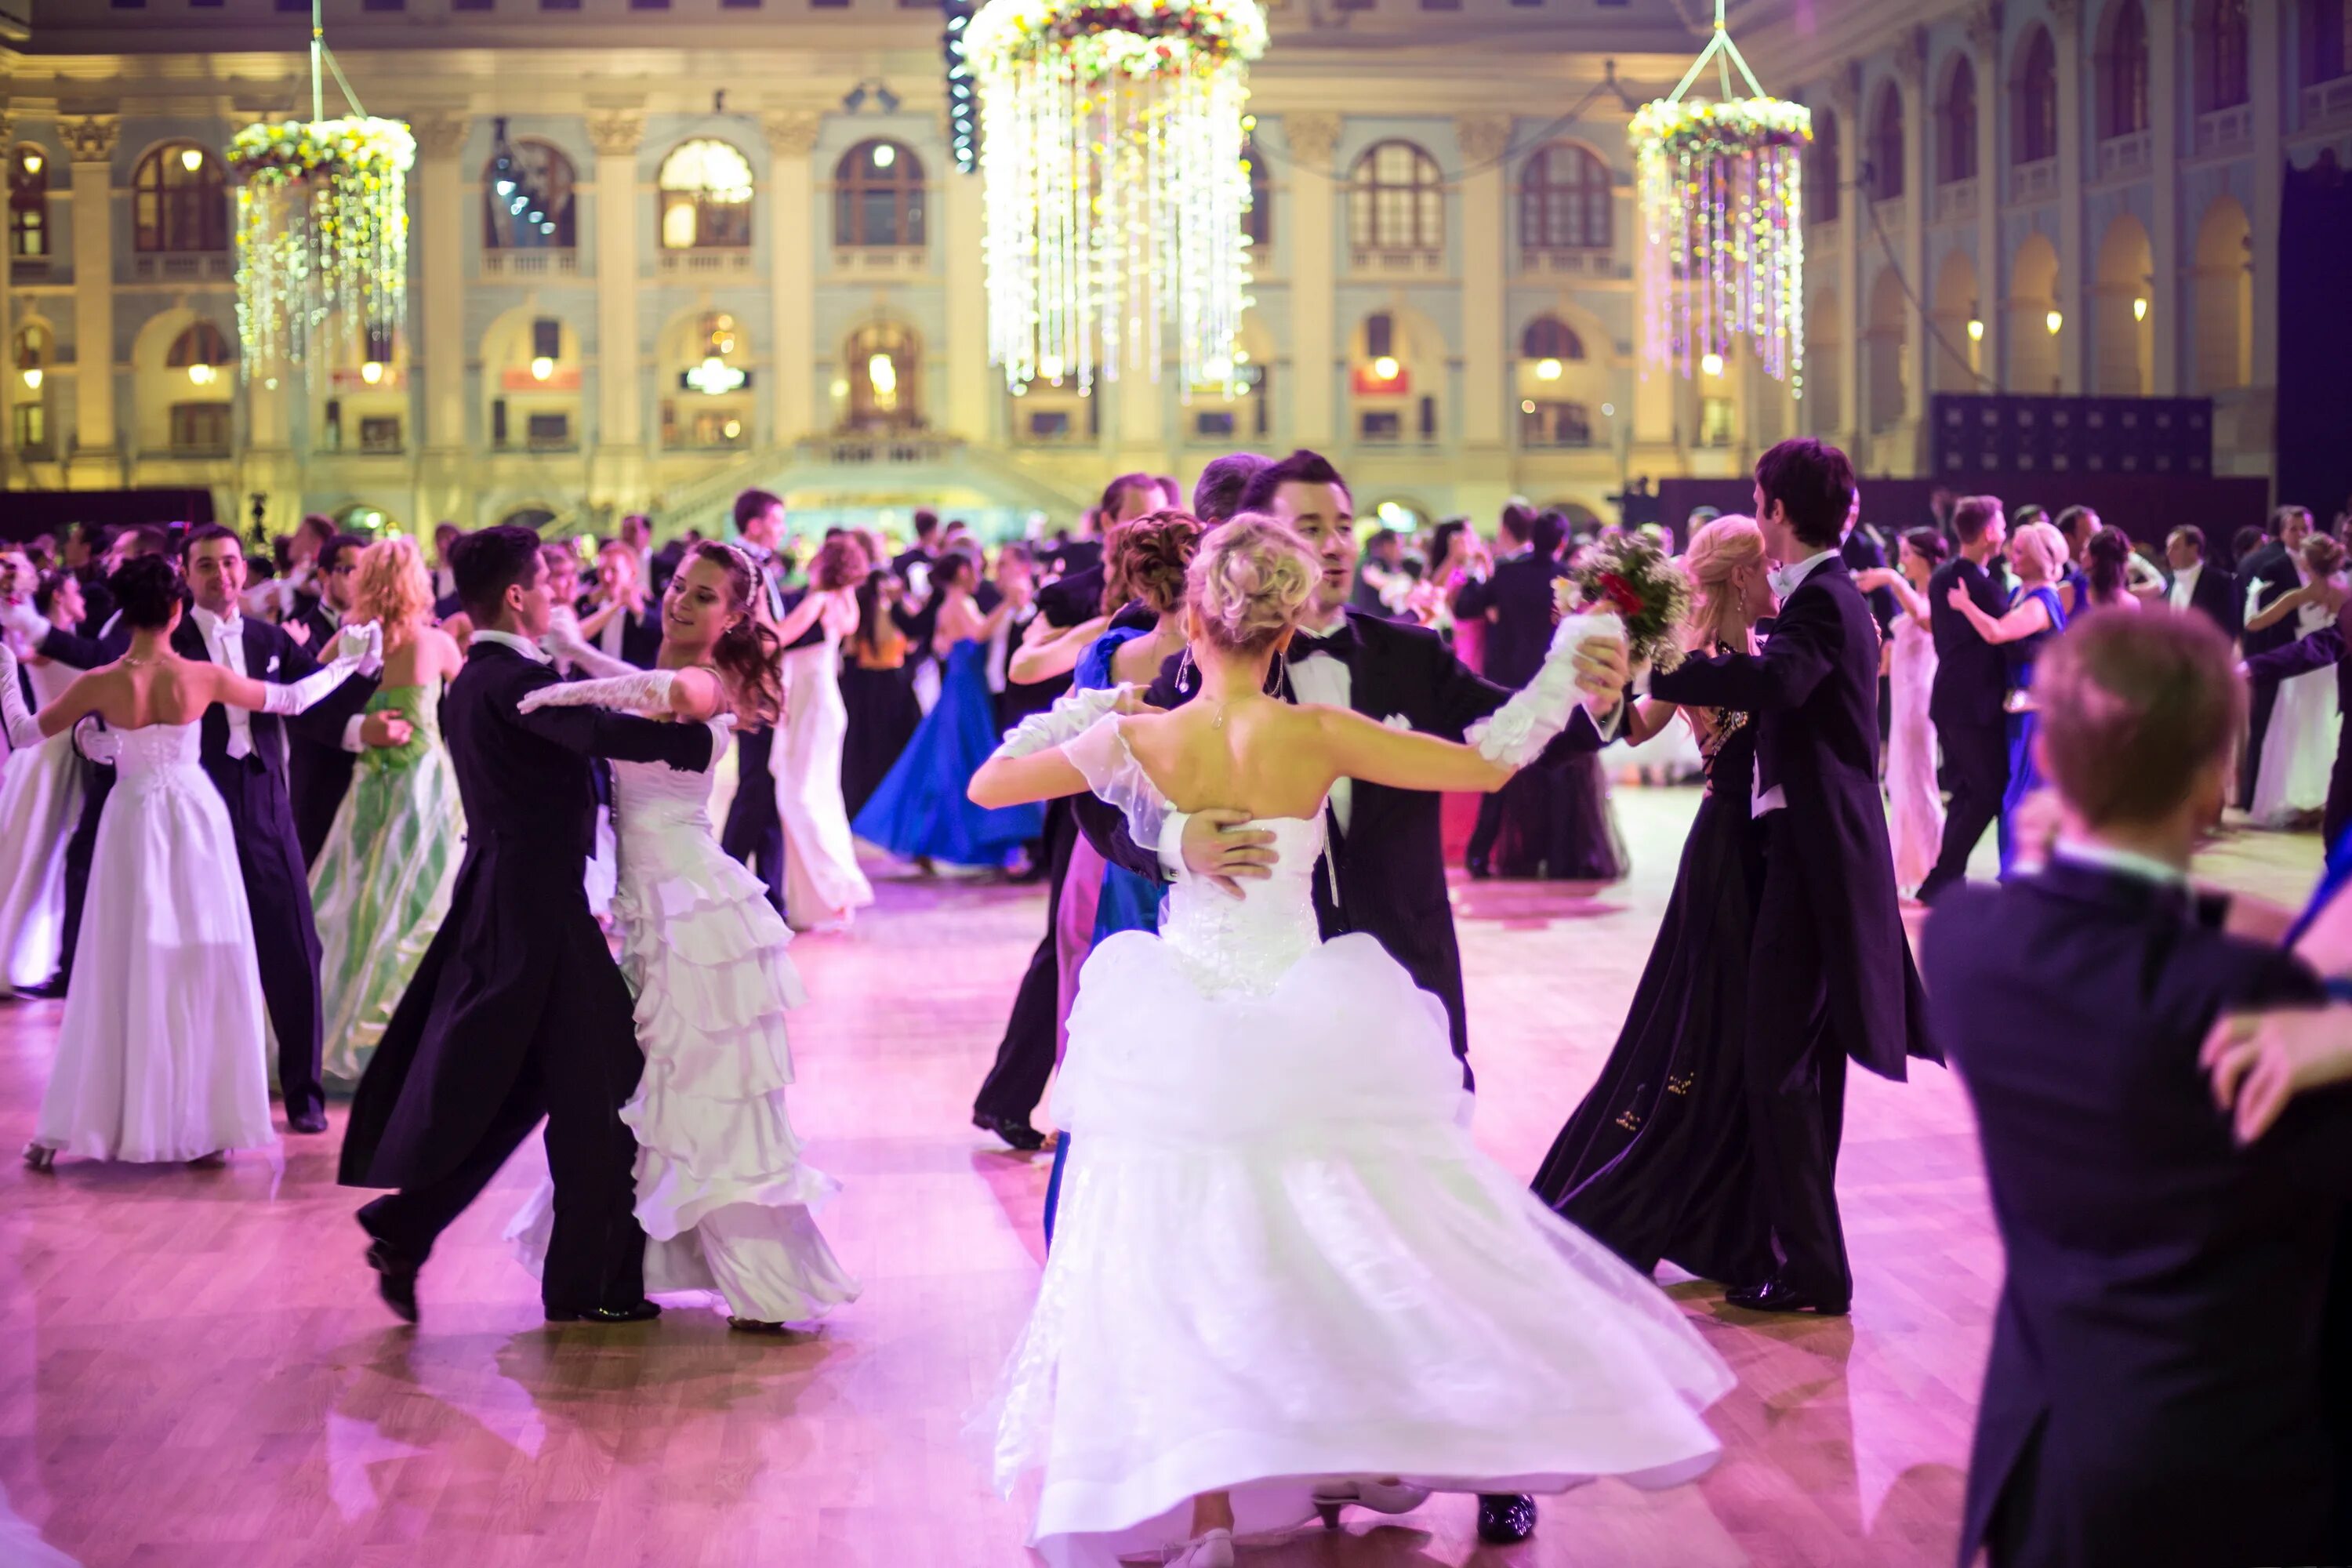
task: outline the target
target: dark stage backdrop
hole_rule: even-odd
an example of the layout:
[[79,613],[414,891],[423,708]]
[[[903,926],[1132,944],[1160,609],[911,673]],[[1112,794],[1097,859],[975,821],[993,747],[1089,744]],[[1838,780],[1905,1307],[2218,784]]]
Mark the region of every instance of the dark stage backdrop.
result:
[[2308,505],[2325,527],[2352,495],[2352,314],[2344,298],[2346,257],[2352,254],[2352,181],[2329,151],[2312,170],[2285,169],[2279,247],[2279,331],[2275,441],[2278,494],[2282,501]]
[[215,521],[213,493],[206,489],[46,491],[0,490],[0,538],[25,540],[76,523],[119,527],[141,524],[205,523]]

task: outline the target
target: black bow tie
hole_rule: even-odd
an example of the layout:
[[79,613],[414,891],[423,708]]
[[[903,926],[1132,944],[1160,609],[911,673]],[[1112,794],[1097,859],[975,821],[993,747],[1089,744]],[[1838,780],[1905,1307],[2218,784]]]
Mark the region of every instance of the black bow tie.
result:
[[1294,662],[1319,655],[1330,658],[1351,668],[1361,647],[1360,635],[1352,619],[1343,619],[1340,625],[1328,633],[1320,636],[1302,632],[1294,642],[1290,656]]

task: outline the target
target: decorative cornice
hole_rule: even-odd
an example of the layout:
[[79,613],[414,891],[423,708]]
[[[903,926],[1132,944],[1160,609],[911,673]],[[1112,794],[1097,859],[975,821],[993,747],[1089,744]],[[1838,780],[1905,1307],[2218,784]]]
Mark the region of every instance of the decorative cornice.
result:
[[585,117],[589,139],[595,153],[601,156],[632,155],[638,151],[643,142],[646,116],[642,109],[631,108],[592,109]]
[[1859,112],[1862,92],[1863,66],[1859,60],[1851,60],[1836,69],[1830,79],[1828,89],[1832,107],[1843,119],[1851,120]]
[[762,129],[772,152],[783,155],[805,157],[813,152],[822,131],[824,116],[821,110],[808,107],[765,110],[760,117]]
[[68,149],[71,162],[78,163],[110,163],[121,135],[121,117],[113,114],[89,114],[72,118],[61,118],[58,124],[58,136]]
[[1316,171],[1329,172],[1341,131],[1342,118],[1335,113],[1285,113],[1282,123],[1291,162]]
[[1465,162],[1475,164],[1489,164],[1501,157],[1508,147],[1514,125],[1512,117],[1502,114],[1470,114],[1458,117],[1456,122],[1458,141]]
[[2003,30],[2004,8],[2001,0],[1985,0],[1971,11],[1967,19],[1967,37],[1971,47],[1980,53],[1990,53],[1997,58]]
[[1900,79],[1916,91],[1926,80],[1928,60],[1928,46],[1926,27],[1906,28],[1899,38],[1895,51],[1894,63]]
[[412,115],[408,121],[421,156],[432,158],[454,158],[461,153],[470,131],[471,116],[458,110],[431,110]]
[[2053,19],[2062,30],[2070,31],[2079,28],[2082,14],[2082,0],[2049,0],[2049,9]]

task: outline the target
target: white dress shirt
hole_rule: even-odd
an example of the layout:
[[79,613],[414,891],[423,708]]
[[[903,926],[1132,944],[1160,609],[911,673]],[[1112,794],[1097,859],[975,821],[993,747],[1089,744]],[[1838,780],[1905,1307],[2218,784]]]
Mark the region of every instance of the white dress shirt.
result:
[[2177,570],[2168,595],[2169,607],[2177,611],[2185,611],[2190,608],[2195,589],[2201,577],[2202,561]]
[[[214,661],[240,676],[252,674],[246,668],[242,616],[224,619],[200,605],[193,606],[194,618]],[[237,760],[252,754],[249,710],[232,703],[224,703],[228,727],[226,756]]]
[[487,642],[507,647],[541,665],[551,664],[551,658],[532,641],[518,635],[497,629],[478,629],[472,635],[472,641],[478,643]]
[[2130,876],[2161,886],[2189,888],[2189,875],[2180,868],[2137,852],[2063,836],[2053,845],[2053,854],[2060,858],[2096,868]]
[[598,634],[597,644],[601,651],[610,658],[623,658],[623,646],[630,612],[625,606],[616,610],[608,619]]
[[[1841,555],[1837,549],[1832,547],[1792,565],[1780,568],[1771,574],[1772,585],[1778,596],[1784,602],[1823,563]],[[1784,787],[1777,784],[1769,789],[1759,790],[1751,783],[1751,816],[1759,817],[1769,812],[1783,808],[1787,805]]]

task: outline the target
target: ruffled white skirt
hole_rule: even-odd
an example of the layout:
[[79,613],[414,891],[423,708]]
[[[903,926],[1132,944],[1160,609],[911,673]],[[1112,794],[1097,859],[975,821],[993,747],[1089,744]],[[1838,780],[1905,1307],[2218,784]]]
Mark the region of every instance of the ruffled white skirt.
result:
[[1084,973],[1054,1116],[1073,1136],[1052,1250],[1037,1301],[991,1414],[997,1481],[1008,1490],[1030,1470],[1042,1472],[1034,1542],[1055,1562],[1100,1563],[1182,1539],[1196,1493],[1230,1490],[1243,1533],[1303,1522],[1319,1479],[1399,1476],[1449,1491],[1556,1491],[1597,1475],[1668,1486],[1706,1470],[1719,1446],[1698,1412],[1734,1385],[1730,1373],[1656,1287],[1550,1212],[1474,1144],[1443,1010],[1369,936],[1350,935],[1312,950],[1261,995],[1210,992],[1167,942],[1129,931],[1097,948]]
[[9,752],[0,771],[0,995],[46,983],[56,971],[59,957],[64,913],[64,853],[82,809],[83,773],[69,733],[53,737],[36,746]]
[[[644,833],[625,827],[613,912],[623,941],[622,968],[635,997],[635,1024],[646,1065],[636,1094],[621,1113],[638,1139],[635,1214],[647,1237],[646,1275],[648,1292],[716,1291],[735,1316],[768,1322],[805,1321],[856,1299],[861,1288],[835,1258],[812,1216],[838,1184],[803,1162],[784,1103],[793,1075],[784,1013],[806,1000],[786,951],[792,934],[766,900],[761,883],[698,829],[673,826]],[[506,1232],[528,1268],[540,1271],[551,1226],[552,1188],[543,1182]]]

